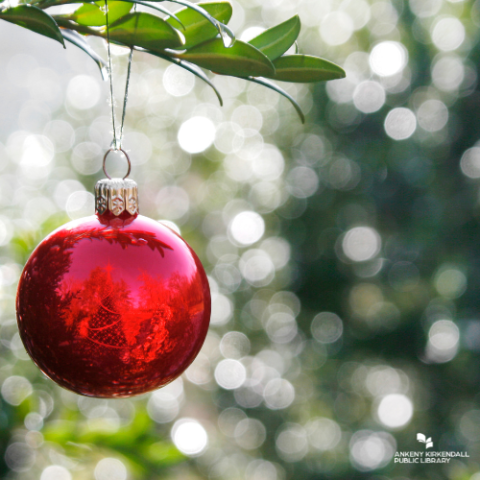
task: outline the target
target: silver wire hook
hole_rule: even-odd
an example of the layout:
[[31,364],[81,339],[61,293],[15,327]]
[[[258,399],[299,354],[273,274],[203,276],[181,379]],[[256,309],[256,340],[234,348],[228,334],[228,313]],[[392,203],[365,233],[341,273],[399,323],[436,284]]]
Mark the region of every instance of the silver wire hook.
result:
[[109,175],[106,170],[106,160],[109,153],[113,151],[118,151],[122,152],[126,159],[128,164],[128,169],[126,174],[123,178],[124,181],[129,175],[131,171],[131,162],[129,157],[127,153],[121,148],[116,148],[112,147],[107,150],[107,151],[104,156],[103,161],[103,170],[105,174],[108,179],[112,179]]

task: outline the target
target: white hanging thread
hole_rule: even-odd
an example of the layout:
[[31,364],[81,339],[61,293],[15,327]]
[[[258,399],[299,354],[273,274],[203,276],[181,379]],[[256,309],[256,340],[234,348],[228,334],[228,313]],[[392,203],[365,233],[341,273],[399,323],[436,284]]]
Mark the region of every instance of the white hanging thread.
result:
[[[110,43],[109,21],[108,16],[108,0],[105,0],[106,31],[107,37],[107,51],[108,63],[107,67],[109,80],[110,100],[111,106],[111,116],[113,131],[113,139],[111,145],[112,148],[117,151],[122,149],[122,145],[127,102],[131,71],[131,67],[133,54],[133,44],[130,48],[127,71],[122,115],[119,136],[117,137],[115,106],[115,102],[113,88],[113,80],[112,61]],[[134,5],[134,11],[136,11],[136,5]]]

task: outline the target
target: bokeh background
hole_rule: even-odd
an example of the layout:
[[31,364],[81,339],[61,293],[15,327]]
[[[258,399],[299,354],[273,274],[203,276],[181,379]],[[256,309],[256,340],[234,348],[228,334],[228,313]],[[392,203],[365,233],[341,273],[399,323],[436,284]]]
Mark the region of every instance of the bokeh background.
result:
[[[480,480],[480,313],[480,239],[479,216],[480,146],[480,97],[477,85],[479,49],[480,1],[454,0],[237,0],[231,25],[238,38],[247,38],[298,13],[303,24],[299,50],[331,59],[346,68],[347,78],[313,86],[282,84],[299,102],[309,117],[303,126],[288,101],[273,92],[236,78],[214,77],[226,103],[221,109],[211,89],[174,65],[135,52],[125,131],[125,148],[131,153],[143,214],[169,223],[194,247],[209,275],[213,297],[212,325],[202,352],[183,376],[162,390],[131,399],[103,400],[81,397],[60,388],[44,377],[28,358],[17,333],[14,300],[18,277],[31,250],[50,231],[69,220],[93,213],[93,184],[102,177],[101,160],[112,139],[107,87],[93,61],[70,44],[65,51],[55,42],[3,21],[0,25],[0,392],[0,478],[7,480],[88,480],[193,479],[232,480],[342,479],[398,480],[429,479]],[[415,437],[419,432],[433,439],[433,450],[455,450],[470,454],[443,465],[394,464],[395,451],[426,451]],[[128,51],[113,47],[114,77],[117,106],[121,106]],[[120,158],[109,160],[111,172],[124,168]],[[105,57],[105,44],[93,38],[92,46]]]

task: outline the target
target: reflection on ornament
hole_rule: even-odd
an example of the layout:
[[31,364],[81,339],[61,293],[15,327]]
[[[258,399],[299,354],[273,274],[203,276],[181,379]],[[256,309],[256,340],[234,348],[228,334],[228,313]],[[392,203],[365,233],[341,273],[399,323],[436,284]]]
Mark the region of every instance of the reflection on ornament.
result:
[[208,329],[211,306],[209,287],[204,270],[197,256],[181,237],[166,226],[138,214],[136,184],[130,180],[113,179],[99,181],[96,187],[96,215],[68,223],[45,238],[33,252],[22,273],[17,294],[17,317],[21,337],[28,353],[45,374],[62,386],[84,395],[100,397],[124,397],[143,393],[165,385],[177,377],[189,366],[200,350]]

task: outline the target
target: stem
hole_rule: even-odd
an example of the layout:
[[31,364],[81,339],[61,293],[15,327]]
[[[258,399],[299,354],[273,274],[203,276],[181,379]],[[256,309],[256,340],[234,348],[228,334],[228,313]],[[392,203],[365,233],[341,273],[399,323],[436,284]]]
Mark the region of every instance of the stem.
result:
[[52,15],[57,24],[61,27],[76,31],[79,33],[91,35],[103,38],[106,38],[106,35],[100,31],[92,29],[89,27],[77,24],[68,20],[64,16],[58,15]]

